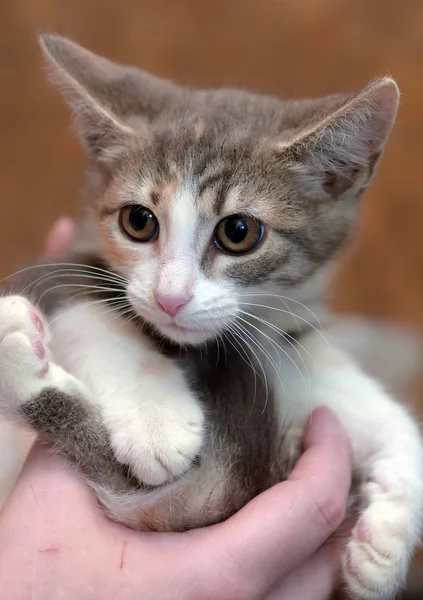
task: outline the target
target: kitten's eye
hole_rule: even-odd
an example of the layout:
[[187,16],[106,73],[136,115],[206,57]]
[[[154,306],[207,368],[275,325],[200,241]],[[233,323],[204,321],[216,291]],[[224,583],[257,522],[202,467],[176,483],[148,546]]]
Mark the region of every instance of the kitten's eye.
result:
[[252,250],[259,244],[262,239],[264,231],[264,226],[259,222],[251,218],[240,215],[232,215],[222,220],[217,226],[215,233],[215,243],[217,247],[230,253],[239,254],[246,253]]
[[141,242],[149,242],[154,241],[157,237],[159,229],[159,225],[157,219],[153,213],[145,207],[140,205],[129,205],[122,209],[120,217],[121,225],[126,234],[133,240]]

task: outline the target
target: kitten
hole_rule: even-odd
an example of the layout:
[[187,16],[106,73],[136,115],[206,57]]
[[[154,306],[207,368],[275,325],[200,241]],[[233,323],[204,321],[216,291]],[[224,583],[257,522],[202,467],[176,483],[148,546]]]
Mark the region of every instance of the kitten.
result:
[[[226,519],[257,494],[286,477],[298,456],[302,430],[311,410],[324,403],[334,409],[350,437],[362,504],[359,519],[344,552],[343,565],[346,584],[354,598],[387,599],[401,586],[420,533],[423,494],[422,443],[414,418],[331,340],[331,321],[324,307],[325,292],[336,267],[337,252],[346,243],[358,217],[359,199],[370,181],[396,116],[399,92],[392,78],[378,79],[358,93],[291,102],[231,89],[197,90],[180,87],[139,70],[114,64],[63,38],[46,35],[41,43],[53,75],[75,113],[78,132],[90,158],[78,236],[71,253],[51,265],[40,266],[11,279],[8,292],[0,301],[0,392],[2,413],[26,423],[63,453],[88,481],[111,516],[137,529],[182,530]],[[325,335],[321,332],[319,320],[325,320]]]

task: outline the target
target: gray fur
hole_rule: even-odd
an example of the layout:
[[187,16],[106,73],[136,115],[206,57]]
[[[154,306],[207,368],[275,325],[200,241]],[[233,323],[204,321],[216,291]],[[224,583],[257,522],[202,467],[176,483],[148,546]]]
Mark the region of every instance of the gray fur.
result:
[[[297,287],[331,259],[347,239],[357,217],[360,196],[370,180],[395,116],[397,93],[393,80],[378,80],[359,93],[315,100],[287,101],[236,90],[196,90],[179,87],[136,69],[117,65],[57,36],[42,36],[42,47],[56,79],[73,110],[82,141],[91,158],[84,194],[85,204],[78,240],[70,255],[59,260],[57,267],[43,266],[10,283],[15,293],[26,289],[26,293],[48,316],[58,304],[72,301],[63,289],[51,290],[53,284],[60,284],[62,273],[56,271],[61,261],[103,268],[113,272],[117,267],[93,247],[91,231],[94,222],[113,209],[104,205],[104,197],[112,190],[123,191],[126,184],[149,176],[157,185],[151,196],[154,206],[167,203],[163,189],[176,173],[190,178],[196,190],[200,214],[222,215],[232,189],[238,188],[237,213],[247,213],[252,205],[260,213],[267,228],[267,245],[260,253],[242,256],[223,272],[216,272],[216,247],[203,248],[198,262],[206,275],[234,279],[243,287],[270,283],[284,289]],[[287,476],[300,449],[287,447],[276,416],[275,399],[235,348],[223,350],[215,340],[204,353],[194,348],[175,348],[160,341],[159,347],[188,369],[209,413],[207,441],[199,460],[180,481],[168,484],[161,490],[148,490],[114,459],[100,415],[82,399],[51,388],[25,404],[21,411],[27,421],[71,461],[87,479],[105,505],[113,510],[113,494],[119,493],[129,505],[142,496],[146,502],[133,526],[146,528],[179,530],[223,520],[244,505],[249,499]],[[199,504],[194,501],[211,481],[215,482]],[[32,284],[43,273],[53,277]],[[81,282],[90,283],[89,276],[81,275]],[[155,332],[144,327],[145,332],[155,338]]]
[[115,492],[121,492],[125,490],[140,489],[140,483],[131,478],[126,468],[115,460],[109,442],[109,435],[101,420],[100,412],[82,397],[65,393],[54,388],[47,388],[38,396],[30,399],[20,407],[20,414],[45,440],[54,444],[56,451],[65,455],[87,479],[93,482],[102,482],[107,481],[108,487]]

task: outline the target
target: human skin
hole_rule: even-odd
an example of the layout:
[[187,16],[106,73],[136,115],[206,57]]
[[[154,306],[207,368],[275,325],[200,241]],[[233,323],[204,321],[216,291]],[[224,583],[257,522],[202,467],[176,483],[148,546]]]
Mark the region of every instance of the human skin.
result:
[[[294,600],[326,600],[338,582],[342,537],[329,537],[338,529],[344,518],[351,477],[351,463],[349,443],[335,416],[327,408],[320,408],[311,416],[304,435],[305,451],[288,480],[275,486],[256,498],[235,515],[223,523],[183,533],[146,533],[133,531],[108,519],[102,512],[88,487],[61,458],[50,453],[47,446],[36,444],[9,499],[0,514],[0,596],[6,600],[86,600],[98,598],[102,600]],[[71,241],[73,230],[73,221],[61,220],[48,237],[45,250],[46,256],[54,256]]]

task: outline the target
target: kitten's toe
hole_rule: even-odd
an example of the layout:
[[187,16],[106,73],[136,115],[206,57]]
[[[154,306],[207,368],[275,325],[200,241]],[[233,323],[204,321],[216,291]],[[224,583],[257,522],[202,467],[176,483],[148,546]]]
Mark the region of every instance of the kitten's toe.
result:
[[44,380],[48,377],[50,353],[46,345],[47,327],[39,310],[24,298],[17,296],[10,296],[0,299],[0,407],[5,414],[16,412],[17,408],[30,397],[37,394],[46,385]]
[[414,503],[400,490],[385,490],[373,481],[366,484],[367,490],[371,497],[370,503],[360,517],[352,533],[352,537],[348,543],[343,558],[343,567],[345,579],[353,598],[368,600],[389,600],[395,597],[400,587],[404,584],[410,555],[416,542],[416,537],[414,529]]
[[23,333],[32,339],[37,338],[43,339],[46,343],[48,340],[48,327],[40,311],[24,297],[20,296],[7,296],[0,299],[0,341],[8,334],[14,332],[19,332]]
[[109,422],[108,426],[115,455],[119,461],[130,466],[132,473],[143,483],[148,485],[157,486],[174,479],[189,470],[200,451],[203,440],[203,415],[201,409],[196,406],[191,406],[188,413],[182,409],[180,413],[156,407],[132,416],[127,420],[128,414],[116,415],[113,424]]
[[78,383],[62,369],[51,361],[51,354],[47,344],[48,336],[48,327],[43,317],[37,308],[24,298],[19,296],[9,296],[0,299],[0,411],[5,415],[12,418],[21,416],[21,407],[32,399],[37,397],[47,388],[54,388],[64,391],[78,389]]

